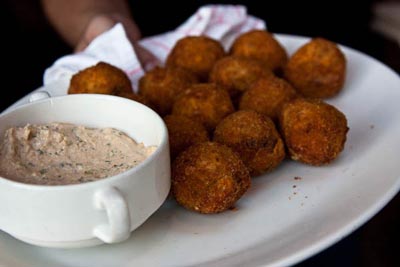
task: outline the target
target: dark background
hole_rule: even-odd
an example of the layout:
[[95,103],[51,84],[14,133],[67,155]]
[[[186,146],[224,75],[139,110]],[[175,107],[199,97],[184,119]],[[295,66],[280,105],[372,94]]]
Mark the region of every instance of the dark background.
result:
[[[219,3],[242,4],[247,5],[249,14],[262,18],[267,22],[268,29],[272,32],[315,37],[320,36],[364,52],[388,65],[399,73],[400,69],[400,52],[399,45],[371,31],[370,26],[372,18],[371,6],[378,1],[369,0],[363,1],[276,1],[218,1]],[[0,112],[23,96],[42,85],[42,77],[44,70],[58,58],[72,51],[52,29],[48,24],[43,14],[38,1],[23,0],[19,1],[4,0],[0,4],[0,14],[3,37],[1,42],[2,52],[0,57],[2,66],[0,96]],[[368,267],[383,266],[400,266],[399,254],[400,244],[400,235],[398,229],[400,225],[400,197],[398,194],[386,207],[367,223],[352,234],[333,246],[313,257],[295,266],[298,267],[321,266],[364,266]],[[179,25],[202,5],[214,2],[208,1],[146,1],[132,1],[132,12],[144,36],[148,36],[172,30]]]

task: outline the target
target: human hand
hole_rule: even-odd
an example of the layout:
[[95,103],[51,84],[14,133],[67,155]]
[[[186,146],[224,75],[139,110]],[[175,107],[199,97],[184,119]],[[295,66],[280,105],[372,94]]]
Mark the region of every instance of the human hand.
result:
[[139,29],[133,20],[130,18],[125,17],[118,14],[113,14],[105,15],[101,14],[99,15],[95,15],[89,22],[83,34],[75,48],[75,52],[79,52],[84,50],[90,43],[94,39],[99,35],[110,29],[117,23],[121,23],[125,30],[127,37],[131,42],[139,60],[142,66],[145,70],[149,70],[159,63],[157,59],[147,50],[141,46],[138,42],[141,36]]

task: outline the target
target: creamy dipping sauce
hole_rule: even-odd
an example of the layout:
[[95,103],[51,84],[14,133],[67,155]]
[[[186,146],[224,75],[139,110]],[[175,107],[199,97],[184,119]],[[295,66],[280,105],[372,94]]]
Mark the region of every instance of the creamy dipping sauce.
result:
[[23,127],[14,127],[7,130],[0,144],[0,176],[15,181],[32,184],[51,185],[61,185],[83,183],[109,177],[123,172],[137,165],[143,161],[155,151],[156,147],[152,146],[146,147],[142,144],[137,143],[123,132],[112,128],[92,128],[64,123],[53,123],[40,125],[27,125]]

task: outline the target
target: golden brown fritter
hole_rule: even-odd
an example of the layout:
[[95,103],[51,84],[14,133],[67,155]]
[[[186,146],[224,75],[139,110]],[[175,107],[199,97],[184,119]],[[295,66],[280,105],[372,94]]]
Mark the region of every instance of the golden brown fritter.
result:
[[169,115],[164,118],[164,120],[168,129],[170,150],[171,154],[171,159],[173,159],[177,156],[183,151],[195,144],[204,142],[209,141],[209,137],[207,132],[205,128],[201,123],[186,117],[177,115]]
[[103,62],[99,62],[97,65],[87,68],[83,70],[72,76],[68,90],[68,94],[88,93],[97,94],[102,94],[117,95],[121,93],[128,92],[126,93],[132,92],[132,87],[131,82],[126,74],[120,69],[107,63]]
[[289,153],[292,159],[313,165],[320,165],[329,163],[336,158],[343,149],[346,139],[346,134],[348,130],[346,118],[344,114],[334,107],[317,99],[308,99],[298,98],[285,104],[282,109],[279,120],[282,134]]
[[296,91],[289,83],[282,79],[274,76],[272,76],[265,78],[261,78],[254,83],[252,85],[242,96],[241,101],[240,99],[239,109],[244,110],[248,109],[250,110],[254,110],[262,114],[271,118],[276,121],[281,108],[284,103],[296,97]]
[[211,71],[210,76],[210,81],[219,85],[225,88],[233,99],[234,99],[249,88],[255,81],[261,77],[268,77],[273,75],[271,72],[264,68],[256,61],[251,59],[243,58],[233,56],[229,56],[221,59],[217,61]]
[[204,36],[189,36],[181,39],[177,42],[168,56],[166,63],[167,66],[176,66],[181,67],[190,71],[196,75],[203,82],[207,81],[210,72],[212,68],[216,61],[225,56],[225,51],[221,44],[217,41],[208,37]]
[[287,61],[287,54],[285,50],[281,44],[276,40],[272,34],[266,31],[262,30],[253,30],[239,36],[234,42],[231,48],[230,52],[232,55],[258,60],[264,67],[274,71],[278,71],[283,68]]
[[202,84],[194,84],[178,96],[173,106],[172,114],[186,116],[203,124],[210,133],[222,119],[234,111],[233,105],[227,92],[227,91],[213,84],[207,83]]
[[153,105],[148,100],[145,96],[139,95],[133,92],[121,92],[116,95],[125,98],[130,99],[134,101],[138,102],[147,106],[150,108],[154,109]]
[[144,75],[139,81],[139,94],[147,98],[154,107],[157,112],[162,116],[169,114],[171,111],[173,103],[177,95],[188,87],[193,83],[197,82],[197,78],[191,73],[179,67],[165,67],[167,68],[156,67]]
[[270,171],[279,165],[285,156],[285,150],[283,142],[271,119],[251,110],[243,110],[234,113],[228,116],[219,123],[214,133],[214,141],[224,144],[233,149],[238,154],[249,170],[252,175],[258,175]]
[[345,80],[346,64],[346,60],[344,55],[334,43],[322,38],[315,38],[297,50],[293,56],[289,60],[284,72],[285,78],[295,87],[298,92],[307,97],[322,98],[332,97],[338,93],[342,88]]
[[250,176],[246,167],[236,154],[229,148],[221,144],[210,142],[206,142],[192,146],[177,157],[173,164],[172,171],[172,192],[178,203],[188,209],[203,213],[216,213],[224,211],[232,207],[242,196],[248,189],[251,183]]

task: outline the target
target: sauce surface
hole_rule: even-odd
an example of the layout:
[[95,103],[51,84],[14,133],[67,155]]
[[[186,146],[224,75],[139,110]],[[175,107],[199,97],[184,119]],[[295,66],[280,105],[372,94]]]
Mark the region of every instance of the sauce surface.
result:
[[146,147],[142,144],[137,143],[123,132],[112,128],[92,128],[66,123],[52,123],[40,125],[27,125],[23,127],[14,127],[7,130],[0,144],[0,176],[15,181],[31,184],[54,185],[76,184],[93,181],[121,173],[139,164],[154,152],[156,147],[152,146]]

